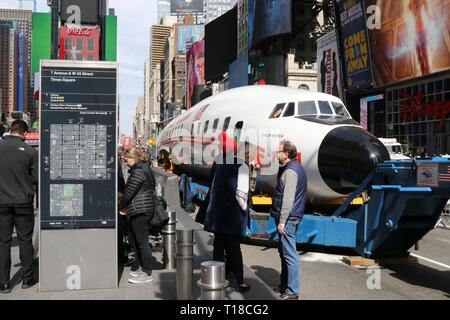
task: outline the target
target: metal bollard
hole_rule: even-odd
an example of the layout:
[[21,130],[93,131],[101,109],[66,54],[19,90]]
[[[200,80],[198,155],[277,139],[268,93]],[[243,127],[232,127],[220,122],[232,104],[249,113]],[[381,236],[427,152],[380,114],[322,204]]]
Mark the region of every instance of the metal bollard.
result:
[[212,261],[209,261],[201,263],[201,279],[197,283],[201,290],[201,300],[225,300],[225,288],[228,287],[229,283],[225,278],[225,264],[222,262]]
[[193,256],[194,258],[193,249],[194,242],[193,239],[193,230],[185,229],[181,229],[176,232],[177,239],[176,244],[177,251],[176,252],[177,269],[176,278],[177,300],[192,300],[192,290],[193,268]]
[[172,270],[176,268],[175,252],[176,230],[176,211],[168,211],[169,218],[170,218],[168,223],[161,232],[163,237],[163,263],[165,269]]

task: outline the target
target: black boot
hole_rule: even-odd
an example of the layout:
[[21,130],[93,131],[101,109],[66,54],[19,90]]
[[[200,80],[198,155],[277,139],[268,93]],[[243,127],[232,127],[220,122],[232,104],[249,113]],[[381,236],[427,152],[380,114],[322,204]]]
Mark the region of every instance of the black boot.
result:
[[11,290],[8,284],[4,284],[6,285],[1,285],[0,288],[0,293],[5,294],[11,293]]

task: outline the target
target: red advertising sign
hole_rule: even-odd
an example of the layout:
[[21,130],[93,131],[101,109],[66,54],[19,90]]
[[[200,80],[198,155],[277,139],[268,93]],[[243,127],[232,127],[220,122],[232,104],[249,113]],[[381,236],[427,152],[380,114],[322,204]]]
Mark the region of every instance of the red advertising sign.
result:
[[432,117],[436,117],[440,119],[440,125],[441,129],[445,129],[445,121],[447,116],[450,112],[450,101],[439,101],[427,102],[429,103],[423,101],[425,95],[421,93],[416,94],[416,97],[409,94],[401,93],[399,94],[400,98],[405,97],[407,100],[404,101],[403,107],[400,111],[402,120],[405,122],[411,122],[419,118]]
[[124,137],[124,141],[123,146],[125,150],[132,148],[132,144],[131,137]]
[[100,31],[99,26],[89,26],[67,25],[63,25],[60,30],[60,60],[96,61],[99,61]]

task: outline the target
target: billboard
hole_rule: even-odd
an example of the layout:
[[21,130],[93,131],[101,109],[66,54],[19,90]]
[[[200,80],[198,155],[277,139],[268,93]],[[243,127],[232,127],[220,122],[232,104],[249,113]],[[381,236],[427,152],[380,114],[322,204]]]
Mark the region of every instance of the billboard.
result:
[[188,109],[192,107],[192,98],[194,91],[195,86],[201,85],[205,85],[205,40],[200,40],[202,41],[195,42],[186,53],[186,108]]
[[445,70],[450,69],[450,0],[399,0],[395,1],[379,0],[365,0],[366,6],[377,5],[382,9],[381,29],[368,30],[373,63],[373,75],[376,86],[383,86],[405,80],[424,76]]
[[100,30],[97,26],[93,27],[89,26],[65,25],[60,27],[60,60],[99,61],[100,37]]
[[192,25],[188,26],[181,25],[177,26],[177,44],[178,52],[181,53],[185,53],[187,44],[190,44],[198,41],[203,39],[204,35],[204,25]]
[[182,13],[203,12],[204,10],[204,5],[203,0],[171,0],[171,13],[175,14],[178,13]]
[[248,2],[249,6],[248,11],[249,21],[249,25],[252,29],[249,33],[251,34],[249,43],[252,47],[257,44],[262,40],[273,36],[292,32],[292,0],[262,1],[251,0]]
[[358,89],[368,88],[372,86],[372,79],[371,62],[369,44],[366,26],[366,20],[364,0],[355,0],[351,1],[341,0],[336,0],[336,15],[340,32],[339,31],[340,41],[340,46],[342,54],[343,65],[347,88],[350,91]]
[[61,21],[65,22],[74,17],[74,15],[79,14],[81,20],[81,24],[85,23],[88,24],[99,24],[99,0],[61,0]]
[[206,25],[205,28],[205,79],[209,81],[221,79],[224,73],[228,72],[229,64],[236,60],[237,56],[237,7],[235,7],[224,14]]
[[229,89],[245,86],[249,85],[249,77],[248,72],[249,68],[248,63],[248,54],[243,54],[237,59],[232,63],[230,64],[229,69]]
[[320,67],[318,77],[318,91],[321,92],[336,96],[342,99],[343,96],[341,78],[341,70],[339,60],[339,55],[337,46],[336,33],[332,32],[327,35],[317,40],[317,61]]

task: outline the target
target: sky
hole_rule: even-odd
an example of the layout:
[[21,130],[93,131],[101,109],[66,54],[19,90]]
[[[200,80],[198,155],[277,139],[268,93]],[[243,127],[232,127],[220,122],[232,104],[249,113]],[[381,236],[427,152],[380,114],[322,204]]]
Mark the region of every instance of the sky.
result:
[[[132,137],[132,123],[138,98],[144,94],[144,66],[145,60],[149,58],[150,47],[150,27],[157,22],[157,0],[109,0],[109,8],[115,8],[118,19],[118,59],[120,71],[119,79],[120,85],[119,89],[120,101],[120,132]],[[19,9],[19,0],[0,0],[0,8]],[[48,12],[49,8],[46,4],[48,0],[37,0],[37,12]],[[34,3],[26,1],[23,5],[24,9],[32,10]]]

